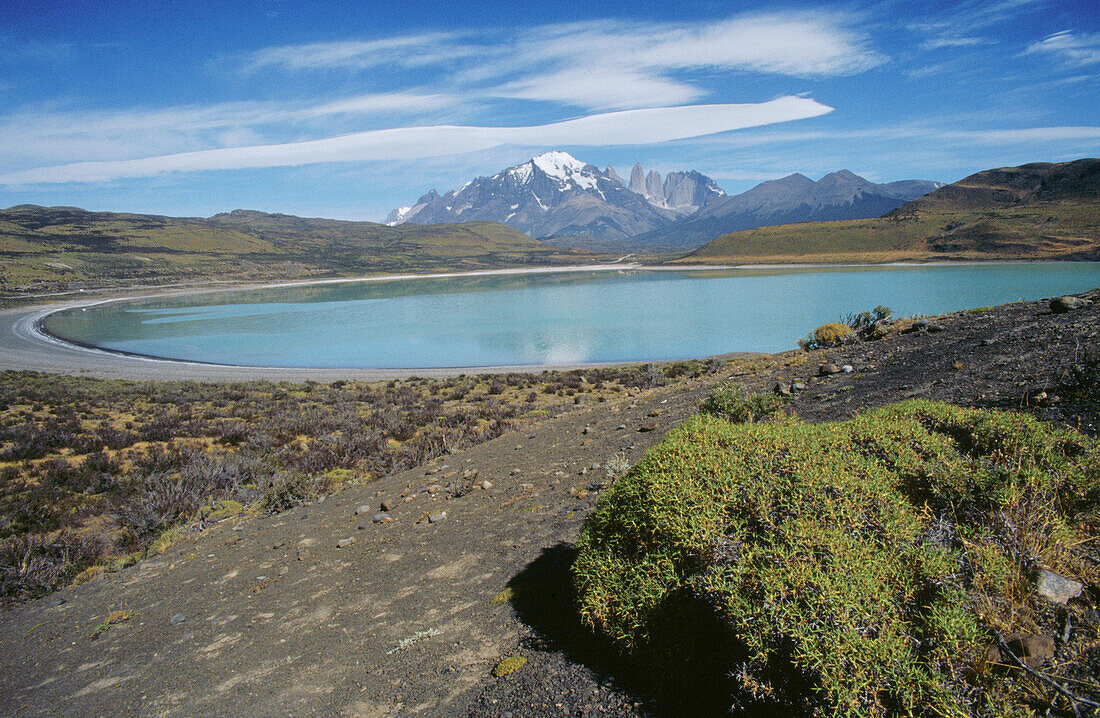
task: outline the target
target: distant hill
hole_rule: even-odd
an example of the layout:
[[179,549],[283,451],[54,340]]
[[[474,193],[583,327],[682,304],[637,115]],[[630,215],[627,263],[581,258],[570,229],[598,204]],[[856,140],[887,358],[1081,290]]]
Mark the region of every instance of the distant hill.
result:
[[232,280],[340,276],[385,272],[448,270],[576,262],[578,253],[548,247],[518,231],[498,223],[482,222],[428,226],[414,225],[391,227],[376,223],[307,218],[242,210],[199,219],[109,212],[92,212],[77,208],[21,205],[0,211],[0,291],[34,288],[42,291],[94,284],[157,282],[195,278]]
[[694,170],[661,175],[635,164],[627,184],[611,166],[603,170],[561,151],[551,151],[489,177],[479,177],[441,196],[433,189],[412,205],[391,211],[387,224],[456,222],[472,219],[499,221],[553,245],[602,251],[665,252],[696,248],[715,237],[733,231],[767,225],[809,221],[877,217],[942,185],[935,182],[915,179],[877,185],[847,170],[831,173],[816,182],[799,174],[763,183],[739,195],[729,196],[710,178]]
[[632,238],[635,243],[660,245],[690,249],[726,233],[765,226],[809,222],[878,217],[909,201],[942,187],[942,183],[923,180],[907,180],[881,184],[874,183],[847,170],[841,170],[826,175],[816,182],[798,172],[777,180],[764,182],[743,193],[718,199],[670,226]]
[[879,219],[809,223],[758,228],[724,235],[677,261],[683,263],[862,262],[950,259],[1079,259],[1100,260],[1100,159],[1091,158],[1062,163],[1040,163],[981,171],[899,207]]

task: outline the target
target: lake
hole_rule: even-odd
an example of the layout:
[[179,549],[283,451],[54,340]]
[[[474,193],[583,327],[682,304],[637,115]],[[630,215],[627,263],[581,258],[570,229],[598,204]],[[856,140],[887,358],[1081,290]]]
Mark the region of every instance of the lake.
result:
[[624,270],[447,277],[317,284],[107,302],[53,313],[41,321],[45,331],[59,338],[115,351],[200,362],[271,367],[368,368],[417,368],[543,365],[687,359],[740,351],[774,352],[790,349],[818,325],[885,304],[899,315],[932,314],[1085,291],[1100,286],[1100,263],[1030,263],[973,265],[681,271]]

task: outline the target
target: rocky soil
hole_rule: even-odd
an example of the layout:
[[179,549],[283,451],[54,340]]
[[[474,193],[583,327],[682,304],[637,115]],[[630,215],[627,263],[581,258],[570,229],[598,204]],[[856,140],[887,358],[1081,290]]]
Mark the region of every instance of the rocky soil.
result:
[[[7,715],[339,715],[580,716],[677,715],[678,697],[652,695],[643,677],[605,652],[599,641],[581,628],[569,595],[572,542],[608,480],[605,466],[618,455],[633,462],[666,431],[694,411],[713,379],[644,391],[624,399],[586,406],[435,462],[277,515],[235,518],[181,541],[160,557],[0,614],[0,713]],[[1100,292],[1092,292],[1092,305],[1055,314],[1046,301],[940,316],[906,334],[809,353],[796,352],[733,363],[732,379],[756,392],[799,382],[788,409],[809,421],[845,418],[863,409],[915,396],[969,405],[1023,410],[1096,436],[1100,429]],[[852,370],[818,376],[823,363]]]

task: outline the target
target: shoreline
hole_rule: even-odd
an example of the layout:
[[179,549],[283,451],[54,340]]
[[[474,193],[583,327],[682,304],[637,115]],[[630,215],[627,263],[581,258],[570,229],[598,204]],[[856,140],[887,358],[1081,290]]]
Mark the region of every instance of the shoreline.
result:
[[[0,310],[0,335],[8,339],[0,344],[0,370],[32,371],[122,379],[151,380],[245,381],[253,380],[332,381],[341,379],[374,380],[404,379],[412,376],[445,377],[467,374],[555,371],[649,363],[654,361],[616,362],[585,362],[560,365],[516,365],[419,368],[354,368],[270,367],[191,361],[111,350],[71,341],[52,335],[42,327],[42,320],[55,312],[141,298],[182,296],[303,286],[485,276],[621,271],[754,271],[915,268],[960,265],[955,262],[903,262],[876,264],[701,265],[659,266],[615,262],[599,265],[525,267],[425,274],[401,274],[263,283],[232,283],[226,286],[189,287],[173,289],[151,287],[146,291],[100,289],[83,297]],[[1017,264],[1010,261],[963,262],[967,265]],[[122,296],[105,296],[116,292]]]

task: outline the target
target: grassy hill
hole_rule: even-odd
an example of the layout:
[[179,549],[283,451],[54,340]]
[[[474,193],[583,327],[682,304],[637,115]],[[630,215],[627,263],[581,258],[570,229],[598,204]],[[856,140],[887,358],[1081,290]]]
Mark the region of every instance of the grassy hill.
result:
[[412,224],[394,227],[374,223],[305,218],[240,210],[205,219],[88,211],[76,208],[22,205],[0,211],[0,292],[56,291],[78,287],[196,279],[262,279],[348,276],[381,272],[469,269],[576,262],[585,255],[575,251],[549,247],[505,225],[489,222],[424,226]]
[[1100,159],[1083,159],[1065,163],[1039,163],[984,171],[943,187],[876,219],[807,223],[767,227],[726,234],[676,262],[691,263],[885,262],[907,260],[1100,259]]

